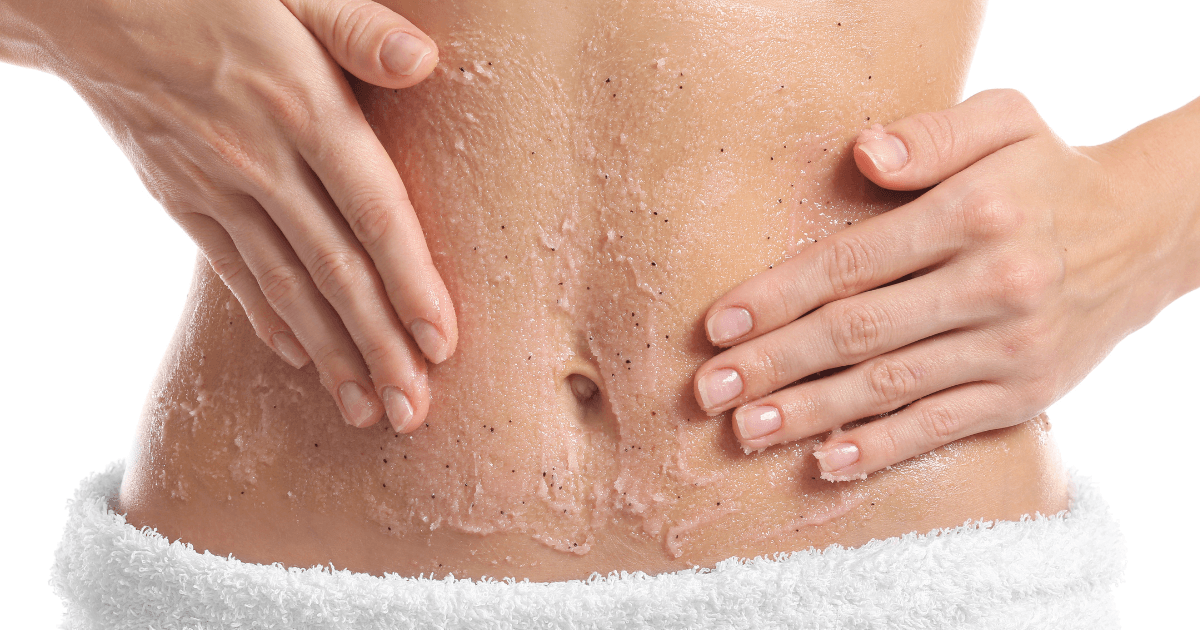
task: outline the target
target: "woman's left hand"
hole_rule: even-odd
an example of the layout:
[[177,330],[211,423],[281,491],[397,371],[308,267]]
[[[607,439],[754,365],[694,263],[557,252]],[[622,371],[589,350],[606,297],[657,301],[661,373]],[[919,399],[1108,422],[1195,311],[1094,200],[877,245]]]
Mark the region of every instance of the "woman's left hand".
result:
[[[972,434],[1018,424],[1037,415],[1078,383],[1122,339],[1187,290],[1179,254],[1193,219],[1154,205],[1142,146],[1123,139],[1099,147],[1071,148],[1054,135],[1021,93],[1001,90],[983,92],[943,112],[922,114],[861,132],[853,156],[864,176],[893,191],[934,187],[908,204],[809,245],[790,260],[739,285],[716,302],[706,314],[707,335],[715,345],[730,348],[702,365],[695,378],[696,398],[711,416],[735,408],[733,428],[744,449],[756,449],[834,431],[815,453],[826,480],[855,479]],[[849,368],[793,386],[809,375],[844,366]],[[842,425],[884,415],[843,432]]]

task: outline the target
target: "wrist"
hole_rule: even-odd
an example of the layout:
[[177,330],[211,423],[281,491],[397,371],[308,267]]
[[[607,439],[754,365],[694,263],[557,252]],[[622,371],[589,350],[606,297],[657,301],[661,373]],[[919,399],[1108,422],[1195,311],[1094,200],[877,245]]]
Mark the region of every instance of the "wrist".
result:
[[1141,226],[1149,225],[1155,228],[1147,233],[1146,253],[1156,262],[1156,278],[1146,278],[1162,289],[1162,307],[1200,286],[1200,176],[1200,98],[1180,108],[1146,123],[1115,139],[1088,152],[1104,164],[1113,200],[1119,211],[1126,213],[1131,230],[1139,233]]

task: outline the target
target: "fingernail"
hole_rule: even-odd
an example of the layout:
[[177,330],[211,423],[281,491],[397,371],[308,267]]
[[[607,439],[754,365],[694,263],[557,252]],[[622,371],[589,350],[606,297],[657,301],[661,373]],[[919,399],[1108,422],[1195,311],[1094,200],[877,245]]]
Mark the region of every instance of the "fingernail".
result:
[[860,454],[857,446],[850,443],[842,443],[831,447],[814,452],[814,456],[818,459],[820,467],[824,473],[837,473],[858,461]]
[[756,439],[767,435],[779,429],[782,425],[781,416],[778,410],[772,406],[759,406],[746,409],[742,409],[735,413],[742,439]]
[[381,49],[381,60],[386,69],[402,76],[410,75],[418,69],[425,59],[432,51],[422,40],[402,31],[391,34],[384,42]]
[[366,391],[359,385],[352,381],[348,381],[339,387],[339,393],[348,423],[361,428],[369,420],[373,413],[373,405],[367,396]]
[[706,326],[710,340],[715,344],[725,342],[742,336],[749,332],[753,326],[752,316],[745,308],[735,307],[721,310],[709,319]]
[[908,158],[906,147],[900,139],[890,134],[879,133],[873,139],[858,145],[866,155],[870,158],[876,169],[883,173],[889,173],[897,171],[904,167]]
[[416,319],[410,325],[410,330],[423,353],[429,360],[436,364],[444,361],[447,357],[446,341],[437,328],[424,319]]
[[414,414],[413,408],[406,395],[396,388],[388,387],[384,391],[384,398],[385,409],[392,427],[398,432],[403,432],[411,421]]
[[287,363],[298,369],[306,365],[309,359],[306,353],[295,337],[291,333],[285,332],[278,332],[272,336],[272,341],[276,350]]
[[743,388],[742,380],[737,372],[731,369],[721,369],[712,372],[702,377],[699,382],[699,390],[704,407],[709,409],[717,407],[738,396]]

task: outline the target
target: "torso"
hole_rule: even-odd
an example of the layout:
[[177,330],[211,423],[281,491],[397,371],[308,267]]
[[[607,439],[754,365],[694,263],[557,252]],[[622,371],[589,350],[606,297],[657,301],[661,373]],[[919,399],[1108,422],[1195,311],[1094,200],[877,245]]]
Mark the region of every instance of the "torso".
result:
[[[982,9],[977,2],[750,2],[645,1],[560,4],[531,0],[469,0],[451,3],[386,2],[430,34],[440,46],[440,67],[425,83],[400,92],[356,85],[365,113],[398,165],[457,310],[461,337],[454,357],[429,371],[434,402],[425,427],[406,437],[381,424],[362,430],[346,425],[311,367],[296,372],[256,339],[238,304],[204,264],[199,264],[188,308],[149,401],[119,501],[130,522],[222,555],[294,566],[328,564],[365,572],[559,580],[618,570],[659,572],[782,551],[864,543],[873,538],[1066,508],[1066,480],[1043,419],[964,440],[856,482],[832,484],[819,479],[811,439],[746,456],[734,439],[727,416],[707,418],[692,397],[691,376],[716,350],[705,341],[701,317],[711,302],[734,285],[826,235],[911,199],[876,189],[857,173],[848,149],[862,127],[952,105],[959,99]],[[598,383],[599,394],[582,402],[570,386],[574,374]]]

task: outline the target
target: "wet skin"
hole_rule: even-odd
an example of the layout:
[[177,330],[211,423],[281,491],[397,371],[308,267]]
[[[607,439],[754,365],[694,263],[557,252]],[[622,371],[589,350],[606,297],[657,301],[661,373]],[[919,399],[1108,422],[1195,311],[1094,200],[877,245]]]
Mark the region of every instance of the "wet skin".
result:
[[810,3],[616,2],[572,3],[469,1],[453,3],[388,2],[438,41],[441,63],[432,78],[400,92],[356,84],[358,99],[408,187],[438,268],[457,307],[460,335],[457,354],[429,371],[434,403],[425,426],[406,436],[382,423],[362,430],[346,425],[311,365],[297,372],[261,345],[223,283],[199,263],[185,314],[150,396],[117,506],[132,523],[241,560],[300,566],[326,563],[363,572],[561,580],[618,570],[668,571],[743,556],[865,541],[984,519],[1055,513],[1066,507],[1066,480],[1044,419],[972,437],[859,481],[833,484],[819,479],[811,439],[746,455],[734,437],[727,415],[709,419],[691,394],[694,370],[717,351],[706,341],[702,317],[710,304],[731,287],[824,236],[913,198],[877,189],[858,173],[849,149],[860,128],[958,102],[982,8],[971,2]]

